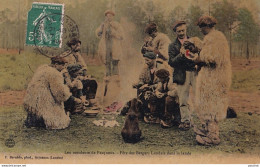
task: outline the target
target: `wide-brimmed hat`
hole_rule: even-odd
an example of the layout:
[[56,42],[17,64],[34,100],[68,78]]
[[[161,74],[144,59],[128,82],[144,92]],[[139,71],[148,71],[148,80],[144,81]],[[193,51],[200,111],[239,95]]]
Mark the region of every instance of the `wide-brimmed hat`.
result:
[[51,60],[51,64],[64,64],[68,63],[68,61],[62,57],[58,56],[54,57],[52,57]]
[[115,13],[111,10],[106,10],[104,14],[105,14],[105,16],[108,14],[110,14],[114,16],[115,16]]
[[149,23],[145,28],[145,33],[150,34],[153,32],[157,32],[157,24],[155,23]]

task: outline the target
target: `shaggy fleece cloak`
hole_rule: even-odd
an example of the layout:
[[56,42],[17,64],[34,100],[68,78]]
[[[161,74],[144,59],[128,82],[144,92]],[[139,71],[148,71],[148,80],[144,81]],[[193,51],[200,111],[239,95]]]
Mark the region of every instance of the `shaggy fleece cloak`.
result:
[[199,116],[202,121],[215,121],[213,120],[219,121],[224,118],[225,118],[228,105],[228,93],[231,83],[231,66],[229,50],[228,43],[223,33],[213,29],[210,33],[205,36],[203,41],[202,48],[199,59],[207,64],[212,63],[216,63],[216,67],[204,66],[201,69],[198,75],[196,89],[196,105]]
[[70,121],[69,114],[66,113],[64,109],[64,103],[71,95],[68,87],[64,83],[64,79],[61,73],[54,68],[47,65],[41,65],[37,70],[28,86],[24,100],[24,107],[26,111],[30,114],[35,114],[39,119],[42,118],[45,124],[47,129],[63,129],[69,126]]
[[[122,47],[122,41],[124,38],[123,29],[119,22],[113,21],[109,24],[111,25],[112,45],[112,58],[115,60],[121,60],[123,52]],[[102,59],[104,63],[106,60],[106,40],[105,38],[108,27],[107,23],[103,23],[96,31],[96,33],[97,37],[101,38],[98,47],[98,54]]]

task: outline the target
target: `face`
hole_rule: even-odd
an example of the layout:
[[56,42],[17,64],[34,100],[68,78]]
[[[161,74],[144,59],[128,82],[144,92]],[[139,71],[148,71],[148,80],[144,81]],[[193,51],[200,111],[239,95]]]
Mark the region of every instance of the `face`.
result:
[[79,43],[75,44],[77,45],[71,45],[71,47],[72,51],[76,52],[80,51],[81,44]]
[[110,22],[112,21],[114,16],[111,14],[109,12],[106,16],[106,20]]
[[211,28],[207,26],[198,26],[200,27],[200,31],[201,31],[203,35],[207,35],[210,31],[212,28]]
[[163,83],[167,82],[168,78],[169,77],[165,78],[159,78],[159,81]]
[[81,70],[79,70],[75,72],[70,75],[74,78],[76,78],[78,76],[82,76],[83,75],[83,71]]
[[58,71],[62,71],[64,68],[64,64],[56,64],[58,63],[54,64],[54,66]]
[[176,28],[176,32],[175,32],[178,38],[180,39],[184,39],[186,36],[187,27],[186,24],[183,24],[181,25]]
[[146,65],[147,63],[148,67],[153,67],[155,63],[155,60],[147,58],[146,56],[145,58],[145,63]]
[[153,32],[148,35],[152,37],[152,38],[156,37],[157,33],[158,32],[153,31],[155,32]]

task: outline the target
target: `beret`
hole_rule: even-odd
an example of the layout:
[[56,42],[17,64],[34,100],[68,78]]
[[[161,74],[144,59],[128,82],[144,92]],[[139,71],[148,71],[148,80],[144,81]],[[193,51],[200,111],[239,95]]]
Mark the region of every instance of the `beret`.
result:
[[210,16],[201,16],[198,21],[197,24],[199,26],[211,26],[212,27],[217,24],[217,21],[214,17]]
[[51,58],[51,63],[53,64],[57,64],[55,63],[59,64],[63,64],[68,63],[68,61],[62,57],[58,56],[54,57]]
[[80,39],[75,38],[71,39],[71,40],[67,42],[67,46],[70,47],[72,46],[70,45],[77,45],[75,44],[80,43],[81,45],[81,41],[79,40]]
[[159,78],[166,78],[170,76],[168,75],[170,75],[168,70],[164,69],[159,69],[161,70],[156,71],[155,75]]
[[70,73],[78,71],[82,69],[82,66],[79,64],[70,64],[72,65],[68,65],[67,68],[68,72]]
[[108,14],[110,14],[114,16],[115,16],[115,13],[111,10],[106,10],[104,14],[105,14],[105,16]]
[[153,52],[147,52],[142,56],[150,59],[156,59],[156,54]]
[[152,32],[157,31],[157,27],[156,23],[149,23],[145,28],[145,33],[151,34]]
[[187,23],[183,20],[178,20],[177,22],[176,20],[172,26],[173,31],[176,31],[176,28],[181,25],[185,24]]

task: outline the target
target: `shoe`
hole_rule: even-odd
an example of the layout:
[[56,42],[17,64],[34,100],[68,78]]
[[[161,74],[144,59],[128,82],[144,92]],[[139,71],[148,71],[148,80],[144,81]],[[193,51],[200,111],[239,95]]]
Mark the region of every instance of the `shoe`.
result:
[[149,116],[144,116],[144,122],[148,124],[159,124],[160,123],[160,119],[157,117],[151,116],[153,115],[147,115]]
[[184,121],[186,122],[181,122],[178,128],[183,131],[186,131],[190,129],[191,127],[191,125],[189,121]]
[[160,123],[161,127],[164,128],[169,128],[173,127],[173,124],[171,120],[161,120]]
[[196,135],[196,140],[199,145],[203,145],[207,146],[216,145],[220,144],[220,140],[219,137],[217,137],[211,138],[210,136],[206,136]]

